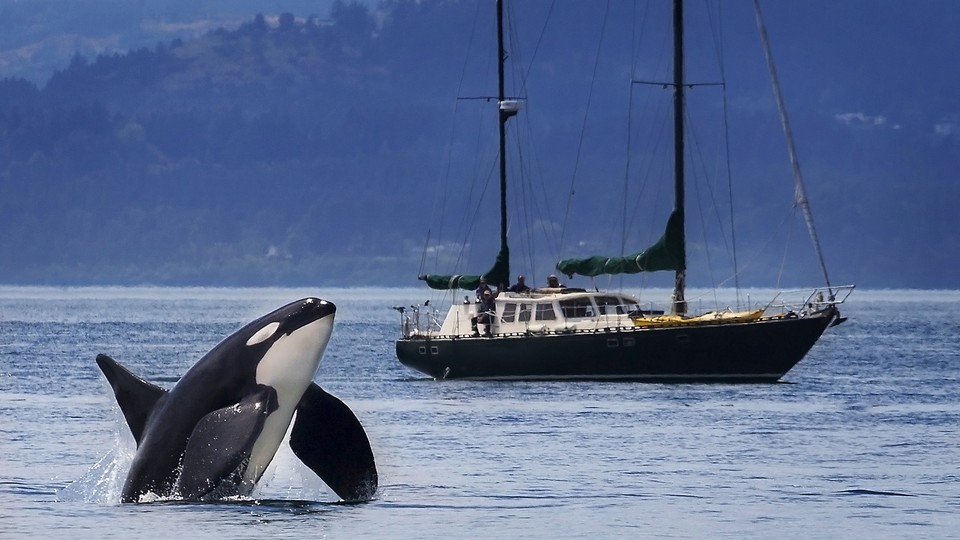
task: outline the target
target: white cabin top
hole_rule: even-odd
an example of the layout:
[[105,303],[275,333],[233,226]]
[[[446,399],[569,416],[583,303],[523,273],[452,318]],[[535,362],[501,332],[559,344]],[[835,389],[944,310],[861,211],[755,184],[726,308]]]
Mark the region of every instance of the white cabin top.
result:
[[[590,292],[579,289],[535,289],[528,293],[500,292],[495,299],[496,315],[491,332],[496,335],[507,335],[613,329],[635,327],[630,315],[637,317],[641,311],[638,301],[628,294],[607,292]],[[472,319],[479,314],[480,304],[473,302],[452,305],[439,330],[431,331],[434,336],[461,336],[466,337],[474,335]],[[481,322],[481,331],[486,330]]]

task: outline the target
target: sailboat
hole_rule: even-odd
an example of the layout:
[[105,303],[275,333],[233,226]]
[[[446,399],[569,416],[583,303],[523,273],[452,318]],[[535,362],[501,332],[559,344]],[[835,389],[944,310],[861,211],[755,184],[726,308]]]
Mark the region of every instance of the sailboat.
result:
[[[421,309],[401,310],[402,334],[396,343],[396,356],[403,365],[438,379],[523,380],[610,380],[676,382],[697,381],[726,382],[777,382],[807,354],[828,327],[845,321],[838,308],[853,290],[853,286],[833,286],[828,282],[809,291],[804,300],[793,305],[775,300],[750,311],[719,311],[701,314],[689,314],[685,297],[686,265],[684,194],[684,127],[683,2],[675,0],[673,10],[674,78],[672,83],[674,124],[674,206],[662,238],[649,249],[627,256],[561,260],[556,267],[563,274],[589,276],[671,270],[676,276],[670,311],[644,310],[634,296],[620,292],[551,287],[519,292],[499,291],[491,306],[472,301],[454,302],[442,322],[436,317],[421,319]],[[508,121],[520,112],[519,102],[505,96],[504,77],[503,0],[496,0],[499,69],[498,116],[499,120],[500,248],[494,264],[484,275],[420,275],[431,289],[474,291],[484,281],[493,284],[510,283],[510,258],[507,240],[507,160],[505,139]]]

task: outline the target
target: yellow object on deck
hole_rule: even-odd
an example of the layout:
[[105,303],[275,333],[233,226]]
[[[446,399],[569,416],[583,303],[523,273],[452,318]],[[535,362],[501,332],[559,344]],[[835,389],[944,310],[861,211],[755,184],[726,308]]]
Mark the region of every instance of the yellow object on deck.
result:
[[635,326],[640,327],[674,326],[681,325],[720,324],[739,323],[759,320],[764,314],[764,309],[759,309],[752,311],[730,312],[729,311],[711,312],[702,315],[691,317],[679,315],[661,315],[649,317],[640,317],[632,319]]

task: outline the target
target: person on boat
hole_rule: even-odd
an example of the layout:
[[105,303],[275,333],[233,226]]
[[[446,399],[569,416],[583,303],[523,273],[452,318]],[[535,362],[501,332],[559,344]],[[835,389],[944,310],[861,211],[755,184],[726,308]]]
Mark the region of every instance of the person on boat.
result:
[[561,283],[556,275],[552,274],[548,276],[548,281],[547,288],[565,288],[565,286]]
[[477,310],[477,315],[471,319],[474,336],[479,336],[478,323],[484,325],[483,337],[492,337],[492,328],[496,313],[496,309],[493,292],[489,290],[482,293],[482,297]]
[[477,287],[476,292],[477,302],[482,302],[483,298],[483,294],[486,292],[492,292],[492,291],[485,277],[481,276],[478,288]]
[[521,274],[517,276],[517,283],[511,286],[508,290],[515,293],[526,293],[530,292],[530,287],[525,284],[525,276]]

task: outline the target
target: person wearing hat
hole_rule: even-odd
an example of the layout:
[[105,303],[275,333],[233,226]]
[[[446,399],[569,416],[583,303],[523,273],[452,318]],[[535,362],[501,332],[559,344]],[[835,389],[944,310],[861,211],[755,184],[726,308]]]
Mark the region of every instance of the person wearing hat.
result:
[[478,323],[483,324],[484,328],[483,337],[492,337],[493,324],[496,319],[496,305],[494,300],[495,296],[492,291],[488,290],[484,291],[477,309],[477,315],[471,319],[474,336],[479,336]]
[[556,275],[552,274],[548,276],[548,281],[547,288],[564,288],[565,286],[560,283]]
[[484,292],[490,292],[492,295],[492,291],[488,284],[487,279],[483,276],[481,276],[479,285],[476,292],[477,301],[482,302]]

